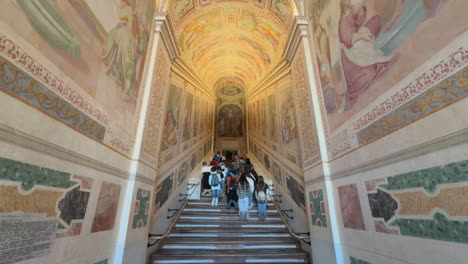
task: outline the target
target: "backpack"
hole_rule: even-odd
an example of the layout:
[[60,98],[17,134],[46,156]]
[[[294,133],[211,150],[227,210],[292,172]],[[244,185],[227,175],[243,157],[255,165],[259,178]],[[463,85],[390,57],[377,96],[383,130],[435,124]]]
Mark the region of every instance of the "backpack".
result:
[[229,191],[231,192],[235,192],[237,189],[237,182],[235,177],[231,176],[230,176],[231,178],[229,186]]
[[211,174],[212,178],[211,176],[211,180],[210,185],[213,187],[218,187],[220,183],[219,178],[217,174]]
[[265,190],[266,184],[264,184],[263,187],[263,189],[258,191],[257,196],[258,203],[265,203],[267,199],[266,196]]

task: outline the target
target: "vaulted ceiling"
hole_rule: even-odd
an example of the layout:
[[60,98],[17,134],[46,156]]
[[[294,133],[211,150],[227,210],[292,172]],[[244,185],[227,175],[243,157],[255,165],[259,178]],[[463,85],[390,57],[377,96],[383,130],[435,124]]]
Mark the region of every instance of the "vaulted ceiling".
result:
[[241,88],[247,89],[256,85],[282,60],[281,55],[285,46],[288,30],[294,14],[294,8],[288,0],[174,0],[170,4],[168,10],[176,29],[176,37],[181,53],[181,58],[205,84],[216,89],[215,84],[223,78],[234,78],[242,80],[246,87]]

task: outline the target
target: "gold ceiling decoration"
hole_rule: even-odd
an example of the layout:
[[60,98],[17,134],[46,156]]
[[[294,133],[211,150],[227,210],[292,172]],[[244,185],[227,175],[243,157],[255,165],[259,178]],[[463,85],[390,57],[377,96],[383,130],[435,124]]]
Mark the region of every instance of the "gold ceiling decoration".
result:
[[293,7],[288,0],[235,0],[231,1],[221,0],[173,0],[170,5],[168,11],[176,27],[176,34],[178,45],[181,51],[181,58],[198,76],[204,83],[214,89],[217,81],[224,78],[236,78],[242,80],[247,88],[255,86],[271,71],[273,67],[282,61],[281,55],[285,46],[287,31],[294,15]]

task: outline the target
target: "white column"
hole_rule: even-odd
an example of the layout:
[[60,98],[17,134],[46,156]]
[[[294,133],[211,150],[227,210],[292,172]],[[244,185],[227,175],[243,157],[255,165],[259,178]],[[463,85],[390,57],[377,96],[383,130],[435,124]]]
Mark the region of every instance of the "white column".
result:
[[337,220],[338,203],[335,202],[334,195],[334,191],[330,177],[330,166],[328,152],[328,148],[325,131],[325,120],[323,120],[319,99],[322,95],[319,90],[314,72],[314,62],[316,59],[312,52],[312,48],[310,44],[308,30],[308,21],[304,18],[300,18],[297,22],[300,30],[300,34],[303,46],[307,73],[312,100],[317,132],[322,163],[327,196],[331,227],[333,238],[336,261],[337,264],[345,263],[343,258],[340,239],[340,229]]
[[129,170],[129,177],[124,197],[123,206],[118,233],[117,243],[115,248],[114,263],[119,264],[123,263],[124,254],[128,228],[130,219],[131,209],[133,201],[135,181],[137,172],[143,136],[145,123],[147,115],[154,74],[154,70],[156,66],[156,62],[158,47],[160,43],[160,38],[161,28],[165,20],[158,16],[155,17],[155,25],[152,38],[153,37],[150,48],[148,51],[149,62],[146,67],[147,67],[146,71],[147,75],[141,90],[143,90],[141,107],[139,112],[140,114],[138,118],[135,141],[132,155],[131,156],[132,159]]

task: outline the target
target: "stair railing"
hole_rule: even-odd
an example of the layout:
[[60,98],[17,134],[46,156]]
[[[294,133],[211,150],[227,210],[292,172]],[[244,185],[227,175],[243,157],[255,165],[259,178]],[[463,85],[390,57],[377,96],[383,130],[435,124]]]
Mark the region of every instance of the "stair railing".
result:
[[196,184],[189,184],[192,189],[192,190],[190,194],[183,194],[187,196],[186,197],[184,202],[180,209],[168,209],[173,211],[177,210],[177,213],[171,216],[171,218],[175,216],[174,220],[173,221],[165,234],[152,234],[150,232],[148,236],[150,240],[156,240],[152,243],[148,242],[147,247],[150,247],[155,245],[161,240],[167,237],[171,232],[177,221],[187,205],[190,199],[189,199],[193,194],[196,189],[195,187],[200,184],[198,183]]
[[283,210],[277,205],[276,200],[277,199],[274,199],[272,195],[268,194],[270,197],[272,202],[276,209],[279,213],[281,218],[291,235],[295,238],[309,245],[311,245],[311,242],[306,240],[308,238],[303,236],[301,235],[309,234],[310,236],[310,233],[296,233],[291,227],[286,219],[285,219]]

